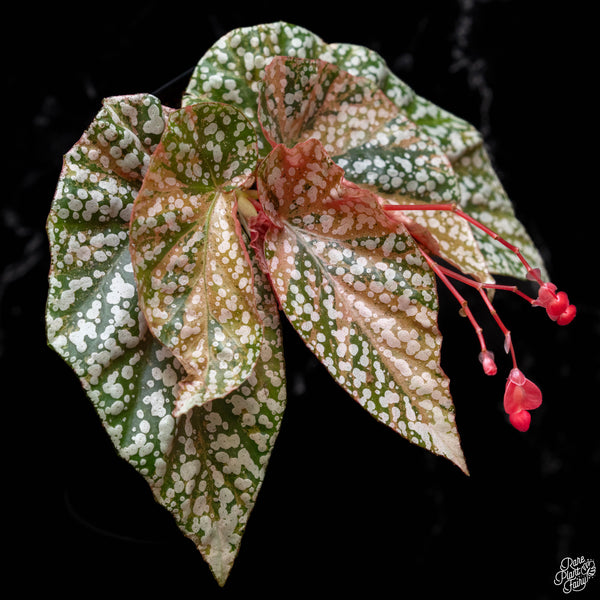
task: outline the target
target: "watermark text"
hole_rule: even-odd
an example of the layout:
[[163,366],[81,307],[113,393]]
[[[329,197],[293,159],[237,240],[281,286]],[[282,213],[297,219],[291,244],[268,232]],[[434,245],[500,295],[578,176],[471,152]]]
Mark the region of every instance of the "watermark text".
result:
[[560,567],[554,578],[554,584],[561,587],[563,592],[566,594],[577,591],[581,591],[585,588],[589,581],[596,573],[595,561],[581,556],[575,558],[567,557],[563,558],[560,564]]

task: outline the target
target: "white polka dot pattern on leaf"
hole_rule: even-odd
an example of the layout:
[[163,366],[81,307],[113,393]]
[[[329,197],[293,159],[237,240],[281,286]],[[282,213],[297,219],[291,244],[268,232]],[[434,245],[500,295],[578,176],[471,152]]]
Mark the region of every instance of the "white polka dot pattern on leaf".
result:
[[[318,139],[336,163],[344,168],[345,178],[383,196],[382,203],[407,205],[421,203],[460,203],[461,197],[458,180],[450,162],[441,149],[412,122],[398,112],[398,108],[369,79],[356,77],[325,61],[280,57],[275,57],[266,68],[259,95],[259,119],[268,139],[274,144],[282,143],[289,147],[304,139]],[[405,211],[391,214],[404,223],[419,242],[452,264],[482,281],[492,280],[469,224],[455,215],[444,211],[427,212]]]
[[[371,81],[395,104],[399,111],[420,129],[421,133],[439,147],[453,166],[460,192],[457,197],[463,210],[494,229],[497,223],[507,241],[518,247],[530,263],[539,266],[545,276],[542,258],[522,224],[516,219],[512,205],[491,165],[480,134],[472,125],[418,95],[392,72],[379,54],[365,47],[344,43],[326,43],[313,33],[301,27],[283,21],[232,30],[216,42],[199,61],[190,80],[183,99],[184,105],[206,100],[220,101],[238,106],[255,125],[259,134],[259,151],[262,157],[269,152],[269,145],[260,132],[257,112],[259,87],[266,67],[276,56],[284,56],[324,60],[355,76],[363,77]],[[481,280],[491,280],[489,273],[525,278],[526,274],[519,260],[505,247],[484,236],[467,224],[459,224],[462,239],[471,238],[469,255],[457,263],[457,252],[450,260]],[[382,174],[386,180],[380,182],[386,186],[404,178],[406,172],[393,163],[389,167],[396,170]],[[371,183],[378,166],[373,161],[363,171],[367,183]],[[443,232],[446,244],[451,239]],[[438,215],[438,221],[446,218]],[[474,240],[480,247],[475,249]],[[486,262],[484,270],[480,264]]]
[[440,336],[437,326],[437,300],[435,278],[404,227],[388,219],[374,194],[342,181],[342,170],[333,163],[317,140],[310,139],[289,149],[278,145],[259,167],[257,179],[260,199],[268,216],[277,216],[282,226],[271,228],[266,234],[265,251],[271,280],[282,307],[291,323],[339,384],[373,415],[411,441],[448,458],[466,470],[457,432],[447,378],[440,367]]
[[253,128],[236,109],[223,104],[205,103],[176,111],[170,116],[165,133],[150,162],[147,175],[134,205],[131,227],[131,247],[133,263],[145,317],[153,332],[162,343],[173,351],[190,376],[177,386],[176,414],[182,414],[193,407],[226,395],[249,377],[258,358],[262,339],[262,328],[257,312],[252,272],[235,213],[235,189],[249,181],[256,165],[256,139]]
[[222,399],[197,408],[184,417],[174,418],[175,387],[188,375],[171,351],[150,334],[139,305],[129,250],[129,223],[132,207],[162,133],[166,115],[171,112],[150,95],[137,95],[105,99],[103,108],[77,144],[67,153],[48,220],[51,261],[50,284],[47,308],[47,333],[49,343],[78,375],[118,453],[141,473],[150,485],[157,501],[173,514],[179,527],[198,547],[220,583],[224,583],[238,549],[241,538],[261,485],[285,407],[286,393],[282,343],[276,303],[266,281],[250,254],[253,281],[259,298],[256,309],[264,332],[254,370],[239,388]]

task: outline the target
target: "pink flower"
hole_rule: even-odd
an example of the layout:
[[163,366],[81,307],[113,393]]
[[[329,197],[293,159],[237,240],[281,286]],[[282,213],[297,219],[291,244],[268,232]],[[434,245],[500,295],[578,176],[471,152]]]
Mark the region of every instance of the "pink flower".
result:
[[533,303],[534,306],[540,306],[545,308],[549,317],[560,325],[566,325],[572,321],[576,314],[576,307],[570,303],[567,294],[563,291],[556,293],[556,285],[547,282],[540,285],[537,298]]
[[526,431],[529,427],[531,417],[528,411],[538,408],[542,402],[542,395],[540,390],[535,384],[525,377],[521,371],[517,368],[513,368],[510,372],[507,381],[504,397],[504,407],[509,416],[510,423],[520,431]]
[[532,303],[536,306],[540,306],[545,307],[555,299],[556,286],[554,284],[547,282],[541,284],[538,293],[538,298]]

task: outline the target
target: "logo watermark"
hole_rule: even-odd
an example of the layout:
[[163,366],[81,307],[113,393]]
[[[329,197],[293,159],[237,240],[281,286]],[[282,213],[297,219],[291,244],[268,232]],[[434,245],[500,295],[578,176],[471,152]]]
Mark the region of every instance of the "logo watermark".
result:
[[554,578],[554,584],[561,587],[563,592],[567,594],[571,592],[582,591],[588,583],[596,574],[595,560],[581,556],[575,558],[567,557],[563,558],[560,564],[560,568],[557,572]]

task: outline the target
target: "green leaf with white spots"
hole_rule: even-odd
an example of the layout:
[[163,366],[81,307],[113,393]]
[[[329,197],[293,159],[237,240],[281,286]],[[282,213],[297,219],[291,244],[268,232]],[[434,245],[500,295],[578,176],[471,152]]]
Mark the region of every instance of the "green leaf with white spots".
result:
[[[271,145],[282,143],[289,147],[310,138],[319,139],[327,153],[334,158],[349,150],[377,140],[384,135],[380,132],[398,113],[397,108],[381,91],[368,80],[353,76],[330,63],[321,60],[286,57],[275,57],[265,69],[263,77],[259,85],[258,118],[264,132]],[[415,134],[401,123],[398,128],[401,141],[409,142]]]
[[[459,177],[461,192],[461,204],[464,211],[494,231],[511,244],[519,249],[526,260],[534,267],[539,267],[543,279],[547,280],[548,276],[542,257],[522,223],[516,218],[514,209],[502,185],[492,167],[491,162],[482,143],[463,155],[453,166]],[[473,226],[473,232],[489,268],[490,272],[522,279],[526,279],[526,270],[515,254],[480,230]]]
[[[51,264],[47,310],[49,342],[70,364],[87,385],[98,385],[99,377],[106,376],[104,367],[116,360],[122,361],[124,369],[128,363],[124,356],[132,357],[145,334],[145,322],[139,314],[129,251],[129,221],[134,200],[140,187],[152,153],[159,142],[164,127],[165,113],[157,99],[148,95],[108,98],[93,123],[66,156],[47,224],[52,259]],[[136,385],[124,376],[112,382],[105,378],[100,389],[120,404],[130,399],[130,385]]]
[[[460,190],[460,206],[468,214],[491,228],[521,251],[530,264],[540,267],[544,278],[546,276],[542,257],[522,224],[516,217],[513,206],[494,169],[480,133],[469,123],[417,94],[390,70],[380,55],[370,49],[350,44],[329,44],[329,51],[318,57],[333,63],[355,75],[371,79],[396,105],[402,114],[415,124],[421,132],[437,144],[450,162],[454,170]],[[511,251],[476,228],[472,227],[473,234],[487,263],[488,272],[525,279],[526,272],[521,262]],[[428,228],[431,215],[424,215],[416,222]]]
[[182,414],[194,406],[225,396],[242,384],[252,372],[260,352],[262,332],[254,291],[252,270],[237,218],[236,191],[251,183],[257,160],[255,132],[251,124],[234,107],[216,103],[203,103],[172,112],[160,144],[151,159],[145,179],[134,205],[130,231],[132,259],[142,308],[151,331],[180,360],[189,377],[179,383],[176,414]]
[[[364,77],[374,82],[396,105],[402,114],[415,123],[421,132],[438,145],[453,167],[460,190],[460,206],[468,214],[491,228],[521,251],[530,264],[540,267],[544,278],[546,275],[542,257],[522,224],[516,217],[512,204],[492,166],[481,135],[470,123],[438,106],[417,94],[390,70],[380,55],[365,47],[349,44],[334,44],[328,44],[328,50],[317,58],[331,62],[354,75]],[[489,272],[526,279],[526,272],[521,262],[511,251],[476,228],[472,227],[473,235],[478,242]],[[416,220],[418,226],[431,227],[432,214],[425,214]]]
[[259,314],[264,330],[259,358],[253,372],[240,387],[223,398],[195,408],[177,419],[177,427],[172,436],[173,445],[164,459],[164,474],[153,483],[154,492],[175,515],[182,530],[199,548],[218,582],[224,585],[239,549],[244,530],[262,484],[269,459],[278,434],[286,403],[286,382],[282,340],[277,305],[266,278],[253,262]]
[[240,545],[241,538],[260,489],[285,408],[286,394],[282,342],[275,299],[264,276],[251,260],[258,314],[264,332],[255,368],[239,388],[222,399],[191,410],[185,416],[175,417],[175,387],[187,374],[175,355],[151,334],[139,305],[129,248],[129,219],[152,154],[158,145],[168,112],[153,95],[109,98],[79,142],[67,153],[46,227],[52,252],[46,317],[48,343],[71,366],[80,379],[118,453],[145,477],[157,501],[172,513],[181,531],[197,545],[220,584],[224,584]]
[[[420,96],[392,72],[379,54],[365,47],[344,43],[325,43],[319,36],[301,27],[283,21],[232,30],[216,42],[198,62],[184,95],[183,104],[192,104],[201,100],[215,100],[236,105],[258,127],[258,90],[265,68],[276,55],[324,60],[355,76],[366,78],[379,88],[396,106],[401,114],[417,125],[421,133],[438,145],[453,167],[460,191],[459,200],[462,209],[494,230],[520,249],[527,260],[544,271],[542,258],[522,224],[516,218],[513,207],[493,169],[481,135],[472,125]],[[523,278],[526,273],[520,261],[504,246],[492,240],[476,228],[457,224],[455,215],[447,226],[443,226],[446,243],[459,228],[462,238],[475,236],[489,272]],[[415,229],[435,227],[440,215],[419,216]],[[259,132],[259,145],[261,157],[268,153],[269,145]]]
[[272,58],[279,55],[306,57],[314,57],[325,46],[320,39],[306,29],[281,22],[233,30],[216,42],[198,62],[186,89],[182,102],[183,106],[193,105],[201,101],[214,101],[227,103],[239,108],[257,129],[259,150],[261,157],[267,155],[271,148],[260,132],[257,118],[258,82],[262,79],[265,67]]
[[[383,60],[376,52],[364,47],[350,44],[326,43],[319,37],[305,28],[281,21],[235,29],[221,37],[199,60],[187,86],[182,102],[185,107],[201,101],[219,101],[237,106],[258,127],[257,115],[258,83],[262,80],[265,68],[275,56],[284,56],[323,60],[335,64],[352,75],[364,77],[373,81],[398,107],[411,102],[415,95],[414,91],[391,72]],[[262,155],[269,153],[269,144],[258,136]]]
[[[259,120],[266,137],[273,145],[281,143],[289,147],[311,138],[319,139],[336,164],[344,168],[345,178],[377,193],[384,204],[460,203],[460,191],[456,176],[449,161],[440,148],[407,119],[379,88],[368,79],[356,77],[325,61],[276,56],[268,65],[259,88]],[[468,223],[453,213],[446,211],[405,211],[390,214],[406,226],[412,235],[431,250],[463,271],[485,281],[491,279],[485,262]]]
[[387,217],[374,194],[344,180],[342,169],[333,163],[318,140],[310,139],[289,149],[279,144],[260,165],[257,175],[259,197],[266,215],[274,224],[265,234],[265,256],[273,288],[285,313],[297,331],[339,384],[375,417],[414,443],[446,457],[466,471],[455,422],[447,378],[440,366],[441,337],[437,328],[437,296],[434,276],[405,228]]

